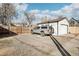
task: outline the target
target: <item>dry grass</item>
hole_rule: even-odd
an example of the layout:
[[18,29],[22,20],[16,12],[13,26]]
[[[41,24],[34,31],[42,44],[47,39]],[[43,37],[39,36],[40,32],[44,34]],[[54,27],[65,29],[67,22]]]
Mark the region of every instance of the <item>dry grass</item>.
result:
[[2,48],[11,46],[13,42],[13,40],[8,40],[4,39],[6,40],[0,40],[0,50]]
[[[49,39],[51,38],[43,37],[36,37],[36,35],[32,36],[33,35],[19,35],[21,36],[17,36],[17,40],[16,37],[9,38],[5,38],[4,40],[4,38],[0,40],[0,55],[5,56],[28,56],[28,55],[32,56],[41,55],[41,56],[46,55],[57,55],[55,54],[61,55],[57,49],[55,47],[54,49],[55,45],[54,47],[51,40]],[[18,40],[22,40],[22,42],[20,41]]]
[[[37,55],[43,55],[41,56],[46,55],[60,55],[60,54],[56,48],[56,47],[50,38],[46,37],[43,37],[35,35],[29,35],[23,34],[25,35],[20,35],[15,37],[7,38],[4,39],[4,38],[0,40],[0,55],[4,56],[8,56],[6,55],[11,56],[25,56],[32,55],[30,56]],[[68,35],[59,36],[55,36],[56,39],[57,37],[57,39],[63,46],[64,47],[66,48],[68,52],[72,55],[79,55],[79,47],[78,49],[79,45],[79,35],[75,36],[74,34],[66,34]],[[20,40],[22,41],[17,41]]]
[[75,56],[79,56],[79,34],[66,34],[68,35],[59,36],[55,36],[57,39],[62,45],[70,54]]

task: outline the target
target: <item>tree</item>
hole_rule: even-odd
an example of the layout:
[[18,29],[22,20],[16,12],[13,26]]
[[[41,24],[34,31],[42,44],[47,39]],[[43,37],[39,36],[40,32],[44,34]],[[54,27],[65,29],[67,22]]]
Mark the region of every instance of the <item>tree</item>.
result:
[[26,19],[28,22],[28,26],[31,27],[32,25],[32,23],[35,19],[35,15],[32,13],[30,13],[24,12],[25,15],[27,19]]
[[14,8],[13,4],[7,3],[2,3],[2,7],[0,8],[0,12],[1,16],[0,14],[1,19],[1,23],[4,25],[8,25],[10,28],[11,21],[11,17],[15,15],[15,6]]

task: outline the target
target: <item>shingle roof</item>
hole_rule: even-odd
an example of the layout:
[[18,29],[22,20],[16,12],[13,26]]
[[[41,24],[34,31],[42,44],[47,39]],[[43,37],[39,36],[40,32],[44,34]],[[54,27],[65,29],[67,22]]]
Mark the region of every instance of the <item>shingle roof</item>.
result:
[[79,26],[79,20],[74,19],[76,18],[71,18],[69,22],[70,26]]
[[67,17],[59,17],[59,18],[47,21],[39,23],[38,22],[38,26],[40,24],[52,23],[58,22],[66,18]]
[[71,18],[74,20],[78,23],[79,23],[79,20],[73,19],[75,18]]

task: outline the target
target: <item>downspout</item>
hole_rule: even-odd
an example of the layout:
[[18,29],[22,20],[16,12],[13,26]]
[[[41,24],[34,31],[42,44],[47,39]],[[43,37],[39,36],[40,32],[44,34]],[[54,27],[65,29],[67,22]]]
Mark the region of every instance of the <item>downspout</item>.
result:
[[58,28],[59,28],[58,25],[59,25],[57,20],[57,37],[59,33]]
[[68,28],[68,24],[67,26],[67,35],[69,31]]

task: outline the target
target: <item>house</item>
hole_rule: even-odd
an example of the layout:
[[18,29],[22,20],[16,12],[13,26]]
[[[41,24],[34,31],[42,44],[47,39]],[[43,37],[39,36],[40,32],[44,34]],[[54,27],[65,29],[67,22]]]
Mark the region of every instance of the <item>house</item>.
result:
[[65,17],[59,17],[59,18],[51,20],[50,20],[36,24],[39,26],[45,25],[52,26],[54,29],[54,34],[52,35],[63,35],[68,33],[69,32],[68,27],[69,29],[69,23],[67,18]]
[[72,34],[79,34],[79,20],[74,19],[76,18],[71,18],[69,22],[69,32]]
[[74,27],[79,27],[79,20],[74,19],[76,18],[71,18],[69,21],[69,26],[71,27],[76,26]]

